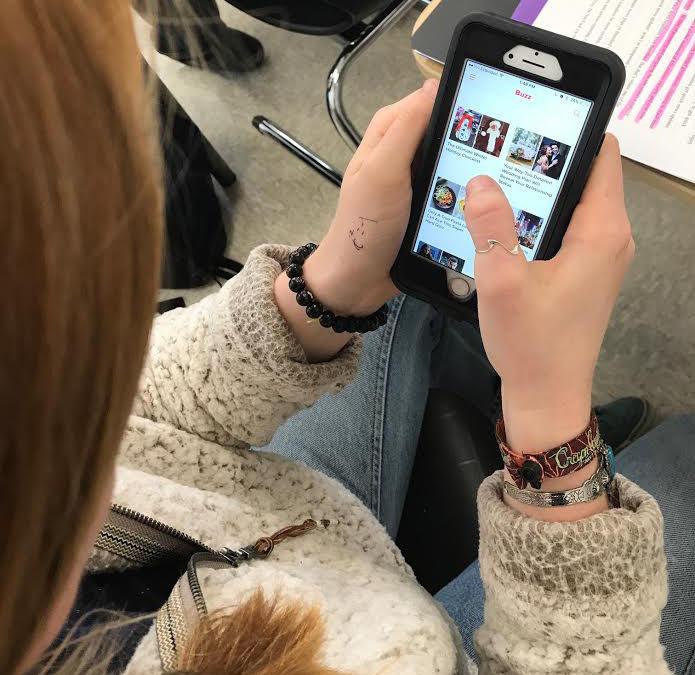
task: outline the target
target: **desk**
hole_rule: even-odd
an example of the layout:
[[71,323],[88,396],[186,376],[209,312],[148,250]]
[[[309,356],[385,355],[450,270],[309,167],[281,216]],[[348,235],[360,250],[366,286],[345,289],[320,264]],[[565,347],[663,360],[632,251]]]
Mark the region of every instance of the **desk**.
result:
[[[623,165],[626,176],[639,181],[645,181],[659,189],[668,191],[678,198],[692,200],[695,204],[695,184],[675,178],[664,173],[624,158]],[[440,79],[442,71],[442,65],[418,53],[413,52],[416,64],[425,77]],[[415,32],[439,3],[442,0],[433,0],[421,13],[414,25],[413,32]]]

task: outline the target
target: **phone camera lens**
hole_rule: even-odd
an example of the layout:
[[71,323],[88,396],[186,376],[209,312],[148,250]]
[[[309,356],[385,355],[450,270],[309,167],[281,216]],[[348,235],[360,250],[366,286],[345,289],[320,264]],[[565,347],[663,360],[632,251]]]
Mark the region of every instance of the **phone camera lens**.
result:
[[535,56],[538,56],[540,54],[537,52],[535,52]]
[[514,55],[512,54],[507,55],[509,56],[509,59],[513,59],[514,57]]

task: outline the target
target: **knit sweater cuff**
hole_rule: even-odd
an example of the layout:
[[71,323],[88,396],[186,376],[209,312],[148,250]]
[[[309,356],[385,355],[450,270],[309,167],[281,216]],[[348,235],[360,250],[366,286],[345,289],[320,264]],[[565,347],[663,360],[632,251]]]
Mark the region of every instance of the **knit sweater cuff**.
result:
[[[605,672],[589,668],[592,653],[597,659],[631,658],[629,654],[640,659],[659,659],[658,630],[660,613],[666,602],[666,565],[663,541],[663,519],[656,500],[621,475],[617,477],[622,506],[577,522],[549,523],[533,520],[512,509],[503,502],[503,473],[498,471],[481,485],[478,498],[480,525],[480,568],[486,592],[486,625],[477,638],[482,651],[513,650],[515,644],[535,645],[552,662],[554,654],[565,669],[575,654],[580,666],[576,672]],[[635,645],[649,643],[648,654],[636,654]],[[537,672],[529,663],[518,672]]]
[[275,303],[274,284],[277,277],[287,265],[291,247],[276,245],[262,245],[252,251],[236,284],[228,284],[223,291],[228,291],[227,305],[233,309],[235,316],[232,333],[236,349],[251,363],[255,363],[260,371],[269,371],[273,378],[274,387],[308,393],[332,391],[337,392],[353,379],[356,373],[362,346],[361,336],[355,335],[345,348],[329,361],[321,363],[308,363],[306,355]]

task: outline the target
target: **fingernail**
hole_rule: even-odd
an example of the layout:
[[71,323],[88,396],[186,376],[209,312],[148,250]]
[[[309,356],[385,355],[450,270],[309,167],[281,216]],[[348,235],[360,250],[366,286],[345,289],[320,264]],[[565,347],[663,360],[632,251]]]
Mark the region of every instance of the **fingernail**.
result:
[[490,176],[480,175],[470,180],[466,186],[466,196],[492,189],[494,189],[496,185],[495,181]]
[[431,95],[435,94],[437,90],[439,85],[439,80],[432,78],[425,80],[424,84],[423,84],[422,88],[426,93]]

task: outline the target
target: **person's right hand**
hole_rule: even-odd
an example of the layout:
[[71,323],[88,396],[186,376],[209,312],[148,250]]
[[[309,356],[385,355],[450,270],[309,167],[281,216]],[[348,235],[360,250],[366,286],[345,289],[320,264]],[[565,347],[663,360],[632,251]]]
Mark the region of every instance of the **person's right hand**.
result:
[[[589,420],[593,375],[606,328],[624,276],[634,255],[635,246],[624,204],[620,150],[615,136],[607,135],[558,254],[552,260],[528,262],[523,254],[511,255],[499,246],[476,256],[475,271],[481,331],[487,355],[502,379],[503,408],[508,442],[511,447],[526,452],[542,451],[569,440],[584,429]],[[477,249],[487,248],[489,239],[497,239],[510,249],[517,243],[512,210],[502,190],[492,178],[480,176],[468,182],[465,218]]]

